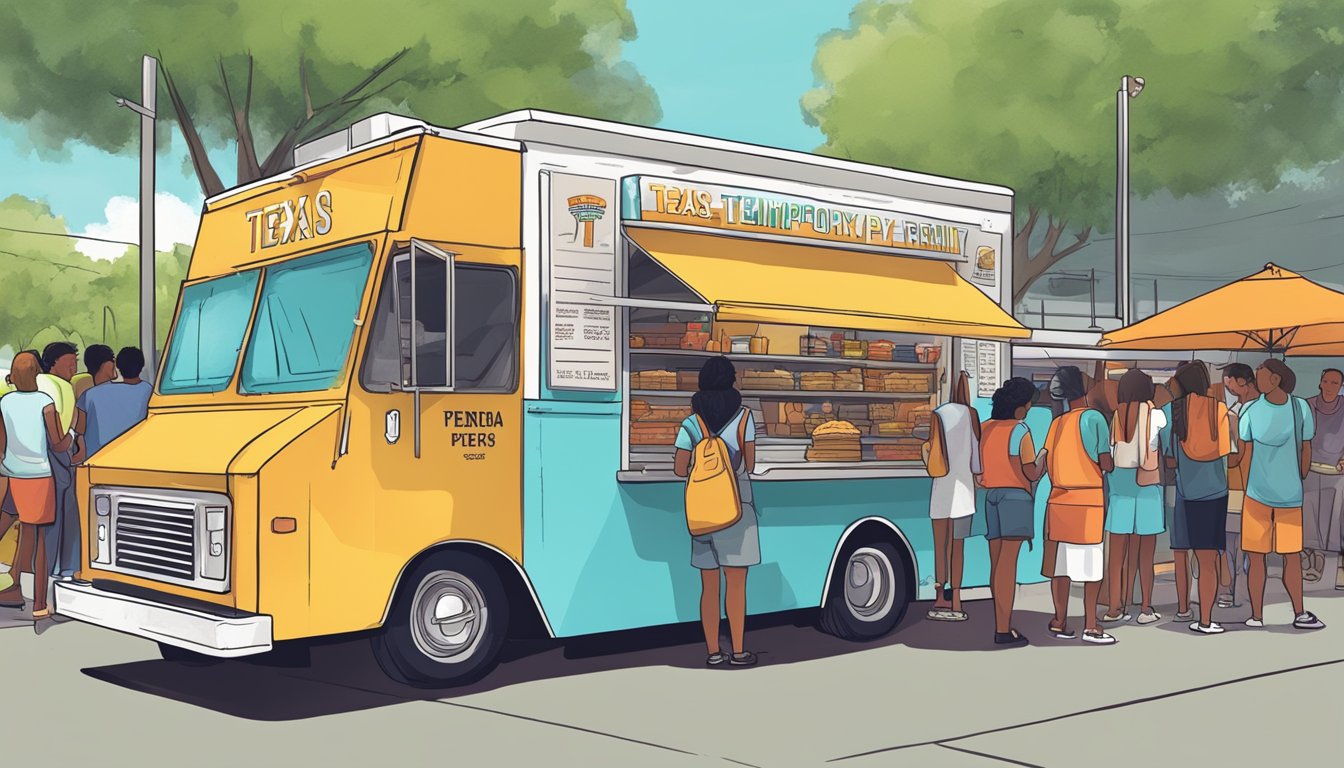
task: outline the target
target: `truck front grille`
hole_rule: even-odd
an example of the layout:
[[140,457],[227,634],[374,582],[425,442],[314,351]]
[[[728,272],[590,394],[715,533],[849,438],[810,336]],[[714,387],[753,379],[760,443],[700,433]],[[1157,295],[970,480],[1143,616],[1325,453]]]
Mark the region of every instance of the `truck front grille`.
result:
[[196,528],[196,505],[190,502],[130,497],[119,497],[117,501],[115,513],[115,565],[120,569],[140,572],[147,575],[194,581],[197,573]]

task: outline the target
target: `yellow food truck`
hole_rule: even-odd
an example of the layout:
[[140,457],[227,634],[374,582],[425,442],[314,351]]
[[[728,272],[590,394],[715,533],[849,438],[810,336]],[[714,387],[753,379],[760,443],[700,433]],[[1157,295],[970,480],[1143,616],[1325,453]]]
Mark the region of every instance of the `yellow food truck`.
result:
[[[56,587],[59,614],[157,641],[167,657],[260,655],[285,642],[368,630],[377,660],[391,677],[420,686],[462,683],[487,673],[507,637],[529,633],[562,637],[696,620],[700,579],[690,564],[681,482],[672,472],[674,444],[705,358],[727,355],[758,426],[755,490],[764,562],[751,570],[748,593],[751,614],[817,607],[824,630],[859,641],[893,630],[912,600],[932,598],[929,478],[920,461],[920,434],[959,371],[968,370],[981,408],[1010,365],[1005,340],[1028,335],[1008,313],[1013,195],[1005,188],[646,128],[526,110],[453,130],[382,114],[296,149],[294,170],[208,199],[146,420],[99,452],[78,471],[85,558],[77,580]],[[987,584],[987,554],[967,547],[967,586]]]

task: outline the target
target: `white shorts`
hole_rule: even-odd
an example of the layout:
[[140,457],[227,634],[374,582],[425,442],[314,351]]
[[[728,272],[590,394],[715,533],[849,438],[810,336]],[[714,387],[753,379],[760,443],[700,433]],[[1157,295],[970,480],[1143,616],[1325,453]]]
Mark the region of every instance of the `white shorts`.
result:
[[1059,542],[1057,548],[1054,576],[1066,577],[1075,582],[1098,582],[1102,580],[1104,569],[1104,548],[1102,544],[1074,544]]

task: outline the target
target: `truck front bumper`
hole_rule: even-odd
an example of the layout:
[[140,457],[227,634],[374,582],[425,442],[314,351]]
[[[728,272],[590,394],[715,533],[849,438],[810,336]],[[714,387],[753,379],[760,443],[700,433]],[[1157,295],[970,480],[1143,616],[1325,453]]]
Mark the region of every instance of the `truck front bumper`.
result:
[[272,620],[270,615],[252,614],[226,617],[195,609],[168,605],[143,598],[107,591],[85,583],[60,582],[55,585],[55,610],[58,615],[215,657],[237,657],[267,652],[272,649]]

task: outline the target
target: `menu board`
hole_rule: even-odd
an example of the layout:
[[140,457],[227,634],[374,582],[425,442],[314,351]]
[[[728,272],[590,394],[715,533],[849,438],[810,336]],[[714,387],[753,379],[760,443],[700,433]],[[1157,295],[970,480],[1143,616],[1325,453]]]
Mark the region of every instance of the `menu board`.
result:
[[997,342],[972,340],[968,339],[961,342],[961,368],[973,377],[975,382],[975,396],[983,398],[991,398],[1002,382],[1000,358],[1003,346]]
[[550,173],[549,219],[549,387],[560,389],[611,391],[617,390],[617,314],[614,306],[593,303],[592,296],[609,297],[616,295],[616,181],[609,179]]

